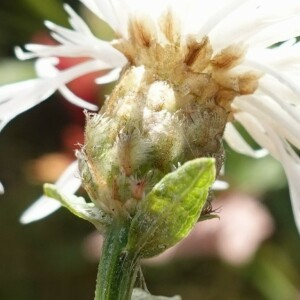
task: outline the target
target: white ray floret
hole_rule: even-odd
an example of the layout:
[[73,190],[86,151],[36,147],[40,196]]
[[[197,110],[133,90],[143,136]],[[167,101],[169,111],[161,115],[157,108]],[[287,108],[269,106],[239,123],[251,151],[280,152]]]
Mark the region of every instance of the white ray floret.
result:
[[4,187],[2,183],[0,181],[0,195],[3,194],[4,194]]
[[[38,200],[31,205],[27,210],[25,210],[20,219],[20,223],[27,224],[39,220],[45,217],[54,212],[62,206],[58,201],[53,199],[46,196],[41,196]],[[78,190],[81,185],[81,180],[79,176],[78,167],[78,161],[73,161],[60,177],[55,184],[60,191],[64,193],[73,194]]]
[[284,169],[287,176],[288,181],[290,189],[290,194],[292,202],[293,210],[297,227],[300,232],[300,204],[299,199],[300,191],[299,187],[300,167],[300,159],[296,152],[292,148],[285,139],[285,138],[276,132],[277,129],[273,127],[265,121],[259,121],[253,116],[248,113],[240,113],[236,115],[237,119],[257,142],[261,147],[268,149],[271,154],[282,163]]
[[97,78],[95,81],[96,84],[105,84],[110,83],[119,79],[122,68],[116,68],[103,75],[102,76]]
[[229,188],[229,184],[227,182],[219,180],[216,180],[213,185],[212,188],[212,189],[217,191],[218,190],[225,190]]
[[230,147],[237,152],[246,155],[256,158],[260,158],[263,157],[269,153],[266,149],[254,150],[245,140],[239,132],[234,126],[232,123],[228,123],[224,134],[224,138]]
[[[46,99],[62,86],[67,83],[85,74],[105,69],[110,69],[109,65],[101,61],[87,61],[63,71],[60,71],[56,77],[34,79],[19,83],[12,84],[0,89],[0,132],[8,122],[21,113],[33,107]],[[88,107],[84,106],[88,109],[90,107],[90,103]]]

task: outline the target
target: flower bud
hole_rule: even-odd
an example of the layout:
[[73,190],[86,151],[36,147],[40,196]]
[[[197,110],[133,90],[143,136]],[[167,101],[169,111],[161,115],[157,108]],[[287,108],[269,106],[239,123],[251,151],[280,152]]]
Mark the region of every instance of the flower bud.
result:
[[175,171],[165,176],[147,195],[138,207],[137,212],[131,223],[128,240],[127,251],[137,253],[142,257],[150,257],[159,254],[168,248],[174,245],[185,237],[190,231],[196,223],[205,204],[209,190],[215,179],[215,161],[211,158],[199,158],[186,163]]
[[169,74],[170,80],[164,79],[161,70],[153,70],[148,66],[129,66],[123,73],[122,77],[98,114],[86,114],[87,118],[85,134],[85,143],[78,155],[83,183],[93,202],[110,216],[119,215],[127,215],[134,216],[136,206],[166,174],[170,173],[174,167],[198,157],[214,157],[218,173],[223,163],[223,148],[221,140],[228,115],[227,109],[216,103],[216,97],[221,89],[209,73],[196,73],[187,66],[180,74],[175,68],[173,75]]

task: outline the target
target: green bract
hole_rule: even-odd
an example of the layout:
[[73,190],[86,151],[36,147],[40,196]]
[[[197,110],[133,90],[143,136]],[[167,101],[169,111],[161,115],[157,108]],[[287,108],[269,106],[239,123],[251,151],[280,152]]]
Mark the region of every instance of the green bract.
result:
[[55,185],[49,184],[44,184],[44,191],[45,195],[54,199],[58,201],[65,207],[70,210],[73,214],[94,224],[97,229],[102,233],[112,222],[111,217],[107,215],[98,208],[92,203],[87,203],[83,197],[78,197],[74,195],[68,195],[63,193],[59,191]]
[[175,171],[167,175],[157,184],[153,188],[140,203],[138,210],[132,221],[128,239],[127,250],[136,253],[142,257],[150,257],[159,254],[184,238],[190,231],[198,219],[206,201],[209,190],[215,179],[215,160],[212,158],[198,158],[186,163]]

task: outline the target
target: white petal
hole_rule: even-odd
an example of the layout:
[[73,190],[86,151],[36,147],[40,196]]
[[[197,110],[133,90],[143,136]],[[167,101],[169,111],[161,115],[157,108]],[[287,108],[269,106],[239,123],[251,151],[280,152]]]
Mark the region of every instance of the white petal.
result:
[[291,199],[293,208],[294,215],[297,227],[300,233],[300,187],[299,183],[300,173],[300,159],[298,156],[288,143],[281,137],[277,133],[275,129],[263,120],[258,121],[258,120],[246,113],[239,113],[235,116],[244,126],[261,147],[266,147],[272,155],[282,163],[284,169],[288,179]]
[[88,36],[93,36],[93,35],[86,23],[83,20],[68,4],[64,4],[64,7],[66,11],[69,15],[70,16],[69,21],[70,24],[75,30],[76,31]]
[[[112,5],[105,0],[100,2],[93,0],[80,0],[83,4],[95,14],[99,18],[107,23],[116,33],[120,34],[125,38],[129,37],[128,36],[127,31],[127,26],[129,11],[128,13],[129,4],[127,8],[125,3],[123,8],[118,10],[118,11],[112,8]],[[119,20],[116,13],[118,13],[120,19]],[[122,2],[126,2],[125,0]]]
[[271,66],[282,72],[286,72],[297,71],[299,72],[300,66],[300,57],[299,53],[300,49],[300,43],[295,43],[291,44],[294,40],[293,38],[282,45],[281,46],[269,49],[249,49],[246,56],[249,60],[258,62],[262,64]]
[[275,128],[279,134],[287,139],[298,148],[300,148],[300,133],[299,129],[300,127],[300,123],[295,120],[284,110],[275,102],[269,97],[258,97],[253,96],[249,97],[240,97],[234,100],[234,105],[240,110],[245,111],[253,115],[259,120],[265,120]]
[[74,94],[69,88],[64,85],[59,88],[59,92],[63,95],[66,100],[75,105],[79,107],[85,108],[85,109],[93,111],[97,111],[99,110],[98,106],[88,102]]
[[56,77],[52,77],[56,75],[50,61],[41,61],[38,63],[44,63],[44,69],[42,68],[38,69],[42,76],[53,76],[50,78],[46,78],[31,80],[6,86],[0,88],[0,132],[8,122],[19,114],[33,107],[46,99],[58,89],[67,83],[83,75],[96,71],[102,70],[109,67],[104,63],[100,61],[89,61],[82,63],[58,73]]
[[278,71],[274,68],[271,66],[253,59],[249,58],[248,58],[244,60],[243,65],[246,65],[262,71],[277,79],[280,82],[288,87],[295,93],[300,96],[300,88],[298,84],[287,75],[282,72]]
[[268,136],[265,129],[257,119],[252,115],[246,112],[240,112],[234,114],[235,118],[247,131],[258,144],[263,148],[267,149],[270,153],[270,154],[278,160],[279,156],[276,148],[273,143]]
[[99,10],[95,0],[80,0],[80,2],[81,2],[96,15],[100,18],[102,19],[102,16]]
[[104,75],[100,77],[95,80],[96,84],[105,84],[110,83],[119,79],[122,68],[115,68]]
[[[49,59],[41,59],[37,61],[37,69],[38,75],[44,78],[54,78],[52,80],[62,84],[67,83],[73,80],[86,74],[91,73],[102,70],[111,69],[110,65],[100,60],[91,60],[83,62],[62,71],[56,70],[58,69],[53,68],[53,65]],[[38,66],[41,62],[43,68],[39,68]]]
[[55,185],[60,189],[65,192],[71,194],[75,193],[77,191],[81,184],[81,179],[79,175],[78,165],[78,161],[76,159],[75,161],[71,163],[68,167],[63,173],[58,180]]
[[179,296],[168,297],[160,296],[154,296],[149,293],[150,292],[143,290],[145,289],[139,288],[135,288],[133,289],[132,298],[134,300],[139,300],[137,299],[144,300],[181,300],[181,297]]
[[270,26],[263,30],[258,31],[254,36],[247,40],[248,45],[259,48],[268,47],[276,43],[290,39],[296,37],[300,35],[300,24],[299,20],[300,14],[296,16],[288,19],[281,22],[276,23]]
[[32,79],[34,80],[21,81],[23,82],[8,84],[0,87],[0,104],[7,102],[11,96],[18,93],[18,90],[23,91],[21,90],[26,90],[27,88],[35,83],[36,79]]
[[44,196],[42,196],[37,200],[28,208],[27,208],[21,216],[19,221],[23,224],[28,224],[32,222],[37,221],[46,217],[51,214],[57,210],[61,207],[61,205],[58,201],[51,198]]
[[20,60],[26,60],[31,59],[36,57],[36,55],[32,53],[23,51],[24,50],[20,47],[18,46],[14,48],[15,56]]
[[105,18],[114,30],[118,33],[124,38],[128,38],[128,20],[131,18],[147,18],[152,21],[154,26],[158,25],[158,20],[164,12],[165,13],[168,7],[173,8],[177,5],[177,1],[169,0],[163,0],[165,1],[157,0],[148,1],[140,0],[113,0],[115,1],[107,0],[96,0],[98,6],[105,16]]
[[234,11],[227,17],[222,19],[213,29],[209,36],[214,48],[218,50],[228,46],[233,43],[238,43],[249,42],[250,38],[255,37],[256,34],[269,27],[289,19],[295,16],[299,16],[300,10],[300,2],[295,0],[280,1],[262,0],[242,1],[243,5]]
[[[229,15],[235,10],[247,2],[247,0],[242,1],[240,0],[233,0],[229,1],[226,1],[221,4],[220,1],[209,1],[211,6],[208,8],[213,9],[213,12],[205,22],[201,26],[200,31],[198,31],[198,35],[204,36],[208,35],[211,31],[213,29]],[[208,6],[204,7],[207,11],[208,7]]]
[[38,77],[45,78],[53,78],[58,76],[59,72],[59,71],[55,66],[59,63],[59,59],[55,57],[48,57],[46,58],[38,59],[35,63],[35,69],[38,76]]
[[4,194],[4,187],[0,181],[0,194]]
[[300,173],[300,162],[299,158],[292,148],[276,133],[274,129],[266,124],[264,124],[268,134],[274,143],[277,149],[279,155],[279,159],[281,162],[286,173],[289,185],[291,199],[295,221],[299,232],[300,232],[300,187],[299,183]]
[[109,42],[99,39],[92,35],[85,35],[80,32],[77,32],[57,25],[48,21],[46,23],[47,27],[53,31],[52,36],[63,45],[49,46],[34,44],[26,44],[24,48],[32,53],[21,53],[19,48],[16,49],[19,57],[24,59],[28,58],[39,57],[58,56],[71,57],[84,57],[95,58],[101,60],[111,67],[123,67],[127,62],[126,57],[112,46]]
[[29,109],[43,101],[51,95],[55,90],[52,83],[48,84],[43,79],[38,79],[34,80],[31,80],[6,86],[0,88],[0,132],[9,121],[21,113]]
[[[75,55],[81,57],[85,56],[90,57],[94,57],[105,61],[115,67],[119,67],[125,65],[127,61],[124,55],[113,47],[109,42],[101,40],[93,35],[89,30],[86,25],[86,29],[80,29],[80,31],[76,31],[69,29],[63,27],[55,24],[49,21],[46,21],[45,24],[52,32],[52,36],[59,42],[65,46],[64,48],[62,45],[56,46],[49,46],[35,45],[29,44],[24,47],[28,50],[34,52],[39,56],[52,55],[57,56],[61,55],[68,56],[75,56],[74,52],[78,53]],[[67,53],[68,46],[73,46],[74,50]],[[50,51],[57,48],[59,52],[61,51],[57,54]],[[51,52],[47,54],[47,50]],[[80,25],[81,28],[85,25]],[[80,55],[80,50],[83,51]],[[88,29],[88,34],[83,32],[87,32]],[[84,21],[81,19],[82,23]]]
[[[31,205],[22,215],[19,221],[23,224],[27,224],[41,219],[49,215],[54,212],[61,207],[61,204],[57,201],[51,198],[45,196],[41,196],[38,200]],[[65,193],[74,194],[79,188],[81,184],[81,180],[79,177],[78,166],[78,162],[74,161],[64,172],[55,184],[61,191]]]
[[259,86],[259,91],[267,95],[271,98],[285,111],[293,118],[298,122],[300,122],[300,97],[295,95],[292,91],[285,86],[265,75],[260,81]]
[[[168,6],[181,14],[183,12],[178,7],[185,8],[186,2],[190,2],[195,0],[186,0],[184,4],[178,1],[166,0],[162,1],[158,0],[147,1],[135,0],[98,0],[94,1],[88,0],[79,0],[83,3],[94,13],[101,19],[105,21],[116,33],[124,38],[128,38],[128,21],[130,17],[139,17],[141,18],[146,17],[154,21],[158,19],[166,10]],[[154,25],[158,23],[155,21]]]
[[[20,52],[23,51],[19,48],[17,48],[17,57],[21,59],[28,59],[40,57],[58,56],[63,57],[84,57],[100,59],[104,61],[109,65],[109,60],[106,60],[106,57],[110,55],[113,56],[116,54],[116,50],[110,46],[106,49],[94,45],[85,44],[87,45],[75,45],[71,44],[67,45],[47,46],[41,45],[29,44],[24,47],[30,52]],[[117,53],[117,61],[119,61],[119,57],[122,57],[122,54]],[[115,66],[116,62],[114,59],[113,63],[113,67]],[[122,67],[123,60],[121,64]]]
[[[123,37],[127,37],[127,27],[128,19],[130,8],[129,3],[125,0],[113,0],[115,1],[107,0],[95,0],[95,6],[97,6],[97,10],[94,9],[93,12],[95,13],[113,29],[117,34],[121,34]],[[95,8],[88,3],[87,6],[91,8]],[[90,2],[82,0],[82,2]]]
[[260,158],[268,154],[269,153],[265,149],[255,150],[246,142],[242,136],[235,127],[231,123],[227,123],[224,135],[224,137],[229,146],[235,151],[242,154],[254,157],[255,158]]
[[228,189],[229,185],[228,183],[224,181],[216,180],[213,185],[212,188],[214,190],[224,190]]
[[103,20],[108,24],[110,25],[112,29],[116,32],[119,32],[119,28],[118,23],[117,16],[113,3],[117,1],[103,0],[95,0],[97,8],[101,15],[102,20]]
[[[74,94],[69,88],[64,85],[63,85],[58,88],[59,92],[63,95],[66,100],[75,105],[79,107],[81,107],[88,110],[97,111],[98,107],[95,105],[88,102]],[[51,59],[47,58],[43,59],[41,59],[37,61],[36,65],[37,75],[38,73],[40,77],[54,77],[59,75],[59,70],[55,68]]]

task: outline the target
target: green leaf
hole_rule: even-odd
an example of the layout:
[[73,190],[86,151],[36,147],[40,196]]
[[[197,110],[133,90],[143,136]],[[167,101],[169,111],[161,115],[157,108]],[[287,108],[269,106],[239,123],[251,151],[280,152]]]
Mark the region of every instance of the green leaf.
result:
[[158,296],[154,296],[143,290],[138,288],[135,288],[133,291],[132,298],[130,299],[135,300],[181,300],[181,297],[179,296],[170,297]]
[[159,254],[184,238],[191,230],[198,219],[206,201],[209,190],[215,179],[215,160],[212,158],[199,158],[188,162],[173,172],[166,175],[146,196],[141,202],[136,215],[133,218],[129,234],[127,249],[136,253],[142,257],[150,257]]
[[102,232],[106,227],[112,223],[112,218],[102,211],[92,203],[87,203],[83,197],[78,197],[74,195],[70,194],[66,194],[59,191],[55,185],[51,184],[44,184],[44,191],[45,195],[58,201],[65,207],[75,215],[92,223],[98,230]]

